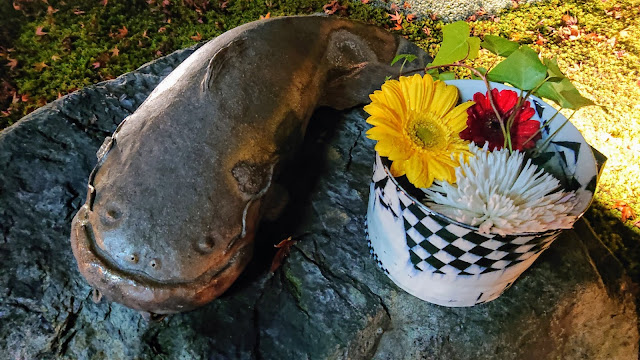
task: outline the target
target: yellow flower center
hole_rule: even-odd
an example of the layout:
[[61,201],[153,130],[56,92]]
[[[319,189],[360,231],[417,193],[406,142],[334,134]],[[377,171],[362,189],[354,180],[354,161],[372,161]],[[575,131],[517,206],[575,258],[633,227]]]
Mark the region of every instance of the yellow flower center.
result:
[[444,141],[446,143],[446,134],[442,126],[427,116],[422,116],[409,124],[407,131],[409,136],[415,145],[422,149],[429,150],[436,148],[440,148]]

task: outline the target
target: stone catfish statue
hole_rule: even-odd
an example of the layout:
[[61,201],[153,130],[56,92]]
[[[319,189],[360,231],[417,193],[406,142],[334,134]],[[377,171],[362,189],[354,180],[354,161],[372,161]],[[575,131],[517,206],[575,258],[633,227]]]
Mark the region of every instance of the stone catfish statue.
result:
[[342,109],[368,102],[368,94],[380,87],[386,76],[398,74],[398,68],[389,65],[396,54],[415,54],[419,59],[410,64],[420,69],[428,60],[427,55],[413,44],[380,28],[333,17],[302,16],[277,18],[250,23],[231,30],[202,46],[165,78],[137,110],[123,121],[98,151],[98,162],[89,178],[87,200],[72,221],[71,244],[81,273],[92,286],[108,298],[149,315],[161,315],[191,310],[218,297],[234,282],[251,259],[256,229],[268,204],[266,200],[279,170],[301,142],[313,110],[322,105]]

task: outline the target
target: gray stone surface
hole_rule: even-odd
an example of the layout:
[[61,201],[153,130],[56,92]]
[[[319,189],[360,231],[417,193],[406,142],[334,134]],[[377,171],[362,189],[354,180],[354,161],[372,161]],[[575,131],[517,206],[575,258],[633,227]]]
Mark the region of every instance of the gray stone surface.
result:
[[[71,359],[329,359],[636,359],[638,355],[637,313],[621,267],[583,222],[565,234],[498,300],[472,308],[446,308],[425,303],[403,292],[387,279],[369,256],[364,235],[364,222],[374,144],[363,135],[367,127],[361,109],[343,112],[320,110],[315,114],[298,161],[280,181],[290,189],[292,200],[281,219],[261,226],[253,262],[226,294],[203,308],[156,322],[145,322],[139,314],[117,304],[91,302],[91,290],[79,274],[69,244],[70,219],[84,201],[87,177],[95,162],[95,153],[104,139],[125,116],[129,115],[160,80],[193,50],[186,50],[166,57],[118,79],[85,88],[32,113],[0,135],[0,359],[66,358]],[[267,271],[275,251],[272,245],[292,234],[300,239],[285,262],[273,275]]]

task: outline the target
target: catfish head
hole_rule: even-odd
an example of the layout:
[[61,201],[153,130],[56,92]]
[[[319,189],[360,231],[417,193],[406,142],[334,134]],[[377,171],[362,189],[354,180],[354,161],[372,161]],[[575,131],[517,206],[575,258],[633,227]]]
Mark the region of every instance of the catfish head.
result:
[[201,47],[182,63],[158,86],[135,112],[121,123],[113,135],[108,137],[98,153],[98,163],[89,178],[87,201],[72,221],[71,243],[80,271],[90,284],[111,300],[148,313],[167,314],[193,309],[219,296],[234,282],[251,258],[255,231],[265,208],[266,194],[272,186],[274,174],[302,141],[307,124],[315,108],[322,105],[343,109],[367,102],[369,94],[383,83],[385,76],[399,71],[389,65],[396,54],[410,53],[419,56],[415,68],[423,67],[429,57],[414,45],[379,28],[342,19],[322,17],[285,17],[247,24],[229,31]]

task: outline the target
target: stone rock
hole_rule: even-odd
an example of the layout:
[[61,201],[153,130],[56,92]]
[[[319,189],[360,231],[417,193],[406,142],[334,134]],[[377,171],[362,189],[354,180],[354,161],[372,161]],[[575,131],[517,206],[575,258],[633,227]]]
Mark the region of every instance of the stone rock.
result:
[[[253,261],[237,282],[222,297],[195,311],[171,316],[159,322],[146,322],[138,313],[114,303],[93,303],[91,290],[80,275],[69,245],[70,220],[84,200],[87,178],[96,161],[95,152],[120,121],[138,107],[156,84],[194,50],[187,48],[116,79],[83,89],[40,108],[0,134],[0,358],[5,359],[126,359],[130,358],[203,359],[548,359],[635,359],[638,355],[638,319],[629,282],[618,263],[583,221],[562,235],[506,293],[493,302],[470,308],[446,308],[420,301],[393,285],[369,255],[364,234],[364,223],[373,156],[373,143],[364,136],[367,126],[361,108],[343,112],[321,109],[313,117],[305,143],[291,171],[284,174],[281,183],[289,189],[291,202],[277,221],[261,225]],[[291,235],[299,240],[282,265],[273,274],[268,271],[275,251],[272,245]]]

